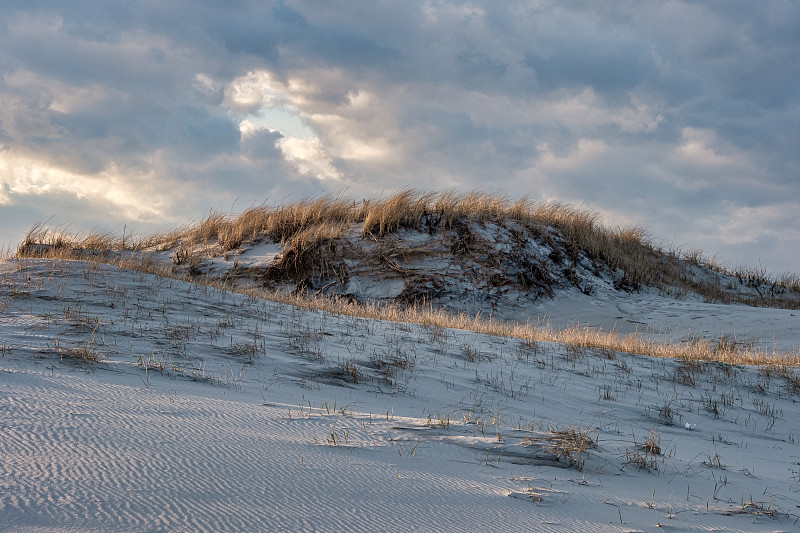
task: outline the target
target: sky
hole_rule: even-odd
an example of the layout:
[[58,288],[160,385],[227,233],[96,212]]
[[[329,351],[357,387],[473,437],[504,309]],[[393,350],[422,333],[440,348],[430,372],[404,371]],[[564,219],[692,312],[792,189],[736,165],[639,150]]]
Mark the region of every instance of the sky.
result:
[[146,232],[199,220],[211,210],[231,212],[326,194],[371,197],[408,187],[430,190],[487,190],[543,202],[560,200],[598,212],[609,226],[642,226],[659,245],[686,252],[698,249],[729,267],[763,268],[772,273],[800,272],[800,1],[545,1],[231,0],[159,1],[13,0],[0,3],[0,244],[17,245],[34,222],[49,222],[76,231]]

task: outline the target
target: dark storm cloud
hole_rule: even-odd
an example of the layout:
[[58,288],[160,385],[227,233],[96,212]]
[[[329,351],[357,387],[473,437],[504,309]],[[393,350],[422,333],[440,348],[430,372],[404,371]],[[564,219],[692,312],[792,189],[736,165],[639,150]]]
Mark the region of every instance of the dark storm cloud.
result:
[[800,4],[790,1],[743,2],[613,2],[571,1],[511,2],[288,0],[283,1],[115,2],[41,0],[0,4],[0,210],[0,224],[21,213],[88,205],[108,221],[120,216],[157,223],[196,217],[210,206],[248,205],[268,197],[305,196],[347,187],[352,194],[370,194],[404,185],[502,188],[513,194],[586,203],[617,221],[645,224],[655,235],[718,251],[733,263],[764,263],[775,270],[800,270],[800,239],[794,213],[800,210],[800,101]]

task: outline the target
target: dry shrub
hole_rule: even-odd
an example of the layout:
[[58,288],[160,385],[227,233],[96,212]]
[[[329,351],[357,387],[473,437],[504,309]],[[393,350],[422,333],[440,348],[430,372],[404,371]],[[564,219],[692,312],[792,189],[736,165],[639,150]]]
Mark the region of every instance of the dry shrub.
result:
[[796,273],[783,273],[776,278],[774,282],[777,286],[784,287],[792,291],[800,293],[800,274]]

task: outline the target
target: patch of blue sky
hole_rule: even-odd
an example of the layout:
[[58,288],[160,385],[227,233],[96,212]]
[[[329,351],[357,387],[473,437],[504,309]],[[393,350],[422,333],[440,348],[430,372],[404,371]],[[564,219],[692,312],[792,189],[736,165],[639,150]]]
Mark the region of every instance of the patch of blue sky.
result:
[[247,117],[247,120],[255,126],[280,132],[284,137],[292,137],[302,139],[311,139],[318,136],[300,117],[295,110],[285,107],[277,107],[275,108],[261,108],[258,112]]

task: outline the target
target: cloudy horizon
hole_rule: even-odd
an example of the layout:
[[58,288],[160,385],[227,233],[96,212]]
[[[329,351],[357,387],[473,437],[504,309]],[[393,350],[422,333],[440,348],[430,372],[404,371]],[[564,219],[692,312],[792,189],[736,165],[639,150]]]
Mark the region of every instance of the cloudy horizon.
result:
[[600,213],[607,224],[645,227],[655,241],[682,250],[698,248],[729,266],[762,267],[773,273],[800,272],[800,127],[800,4],[788,1],[706,3],[690,1],[595,2],[385,1],[173,1],[116,3],[39,1],[3,3],[0,13],[0,243],[15,245],[33,223],[47,220],[78,230],[144,231],[196,221],[210,210],[240,211],[249,206],[332,193],[369,197],[403,188],[485,190],[581,205]]

